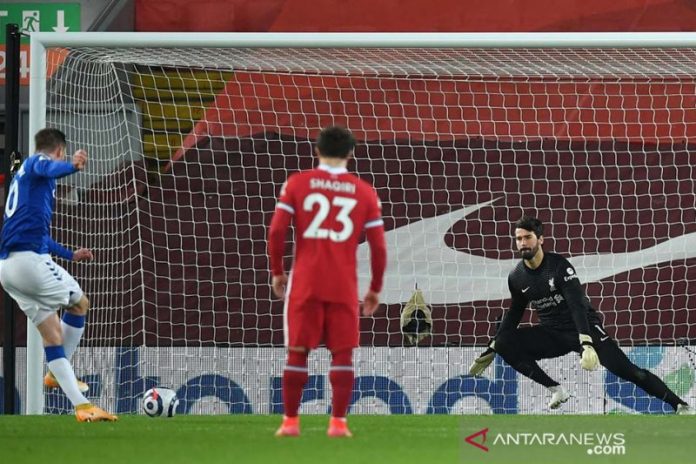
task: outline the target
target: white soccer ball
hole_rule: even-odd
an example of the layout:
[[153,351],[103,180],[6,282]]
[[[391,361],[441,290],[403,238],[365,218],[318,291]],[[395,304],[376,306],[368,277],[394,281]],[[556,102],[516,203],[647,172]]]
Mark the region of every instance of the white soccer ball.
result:
[[143,399],[143,409],[146,414],[151,417],[163,417],[165,418],[174,416],[179,402],[175,392],[172,389],[156,387],[145,392]]

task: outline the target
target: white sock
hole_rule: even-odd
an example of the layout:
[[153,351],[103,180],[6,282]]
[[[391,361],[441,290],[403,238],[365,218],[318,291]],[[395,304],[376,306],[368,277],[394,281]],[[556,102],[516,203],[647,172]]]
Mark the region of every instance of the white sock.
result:
[[555,385],[557,386],[551,386],[546,388],[552,393],[554,393],[558,392],[563,391],[563,387],[559,385]]
[[48,362],[48,367],[58,382],[61,388],[74,406],[90,402],[79,390],[76,377],[72,368],[68,360],[65,357],[61,357]]
[[61,321],[61,326],[63,337],[63,345],[65,353],[66,358],[70,361],[72,356],[80,342],[82,335],[84,331],[84,326],[79,328],[65,323],[64,321]]

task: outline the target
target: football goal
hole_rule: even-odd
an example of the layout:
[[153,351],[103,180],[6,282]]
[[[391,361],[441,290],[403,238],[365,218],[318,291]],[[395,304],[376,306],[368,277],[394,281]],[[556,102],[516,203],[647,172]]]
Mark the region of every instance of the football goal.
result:
[[[605,327],[636,364],[654,371],[688,401],[694,401],[696,314],[696,34],[249,34],[35,33],[31,41],[30,134],[49,125],[67,133],[70,152],[83,147],[90,155],[86,170],[59,183],[53,238],[71,247],[91,247],[96,260],[88,264],[64,263],[92,300],[85,336],[73,359],[77,374],[91,385],[91,400],[116,413],[140,412],[141,395],[155,384],[176,390],[180,413],[281,413],[280,380],[284,363],[282,302],[271,296],[265,237],[278,192],[289,174],[314,166],[313,143],[320,129],[332,123],[349,127],[360,141],[349,169],[375,185],[382,202],[388,248],[388,266],[380,312],[362,320],[352,413],[544,413],[549,394],[498,359],[484,378],[469,377],[467,367],[487,343],[509,301],[507,275],[519,259],[514,249],[513,224],[523,214],[534,214],[546,223],[546,249],[566,256],[575,267],[593,305],[602,313]],[[576,354],[540,363],[555,378],[574,393],[564,410],[571,413],[664,412],[672,409],[604,370],[582,372]],[[42,392],[43,354],[36,331],[29,328],[21,393],[25,413],[66,412],[70,406],[62,394]],[[301,411],[325,414],[329,406],[328,353],[321,349],[310,356],[310,376]],[[368,253],[361,244],[359,278],[363,286],[369,279]],[[406,320],[400,316],[412,298],[421,304]],[[532,310],[522,324],[537,321]]]

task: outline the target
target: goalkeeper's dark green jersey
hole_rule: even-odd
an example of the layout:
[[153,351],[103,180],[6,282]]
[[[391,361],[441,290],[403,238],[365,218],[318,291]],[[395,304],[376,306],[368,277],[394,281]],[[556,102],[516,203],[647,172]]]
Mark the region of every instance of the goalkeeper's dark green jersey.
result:
[[555,253],[545,252],[542,262],[537,269],[529,269],[522,259],[508,276],[508,284],[512,300],[510,309],[505,315],[497,333],[516,328],[522,318],[525,308],[530,307],[537,312],[541,325],[560,330],[576,330],[580,333],[589,334],[589,325],[602,324],[598,314],[592,306],[584,291],[574,268],[567,259]]

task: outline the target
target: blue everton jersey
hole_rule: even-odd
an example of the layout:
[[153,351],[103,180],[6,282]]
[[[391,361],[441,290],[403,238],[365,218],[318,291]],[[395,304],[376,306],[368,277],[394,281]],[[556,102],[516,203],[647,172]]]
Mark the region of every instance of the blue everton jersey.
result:
[[53,160],[45,154],[35,154],[25,160],[12,181],[6,199],[4,219],[0,241],[0,259],[6,258],[11,251],[34,251],[38,253],[46,253],[51,252],[67,259],[72,259],[72,253],[53,241],[50,236],[50,225],[53,212],[56,183],[55,179],[69,175],[77,171],[70,162]]

